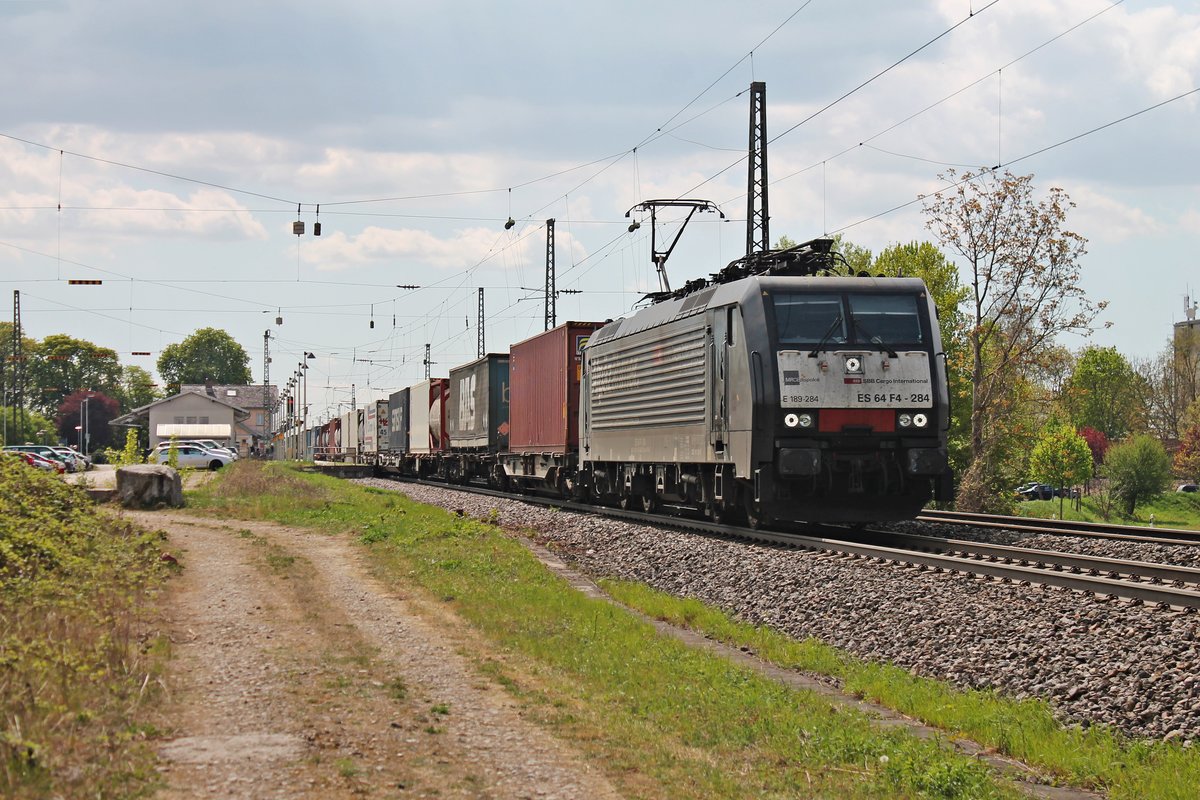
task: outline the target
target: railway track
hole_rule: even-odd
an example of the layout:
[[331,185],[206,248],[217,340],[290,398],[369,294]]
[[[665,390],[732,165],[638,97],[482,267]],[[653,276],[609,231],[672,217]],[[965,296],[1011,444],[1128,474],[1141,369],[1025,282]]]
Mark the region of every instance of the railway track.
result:
[[940,572],[952,572],[1019,585],[1039,585],[1077,590],[1108,599],[1124,599],[1149,604],[1161,608],[1193,612],[1200,608],[1200,569],[1100,557],[873,530],[854,532],[835,526],[814,527],[807,532],[763,530],[682,517],[673,517],[531,495],[516,496],[474,486],[449,486],[443,483],[423,482],[428,485],[532,503],[587,514],[599,514],[640,524],[671,527],[708,535],[844,555],[887,564],[908,565]]
[[964,525],[983,528],[995,528],[1041,534],[1120,540],[1147,543],[1177,545],[1200,545],[1200,532],[1192,530],[1165,528],[1148,529],[1144,527],[1047,519],[965,512],[926,510],[917,517],[917,521]]

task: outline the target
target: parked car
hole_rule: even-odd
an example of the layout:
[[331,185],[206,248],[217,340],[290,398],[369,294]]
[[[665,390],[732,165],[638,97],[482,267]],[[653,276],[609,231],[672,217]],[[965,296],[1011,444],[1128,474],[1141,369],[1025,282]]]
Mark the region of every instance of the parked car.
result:
[[1052,485],[1036,482],[1028,482],[1016,488],[1015,493],[1025,499],[1030,500],[1048,500],[1055,497],[1055,489]]
[[41,457],[58,463],[62,465],[65,471],[74,471],[75,463],[73,459],[69,461],[60,454],[56,453],[50,446],[25,444],[27,445],[11,445],[4,448],[5,451],[14,452],[23,452],[32,453]]
[[[228,453],[210,450],[193,444],[176,444],[177,466],[215,470],[232,463],[233,459]],[[158,464],[168,464],[170,456],[170,448],[155,448],[151,455],[150,462]]]
[[1200,485],[1192,483],[1186,483],[1179,486],[1176,491],[1184,493],[1191,493],[1200,491]]
[[1078,499],[1081,495],[1080,489],[1077,487],[1059,487],[1054,489],[1054,496],[1071,499]]
[[68,445],[64,449],[72,454],[83,463],[84,469],[91,469],[93,465],[93,458],[80,452],[73,446]]
[[[214,440],[208,439],[201,440],[197,439],[188,439],[186,440],[176,440],[175,444],[178,446],[187,445],[195,445],[211,451],[222,452],[230,456],[231,459],[237,461],[238,455],[233,449],[219,445]],[[153,452],[161,449],[165,450],[170,448],[171,441],[163,441],[156,445]]]
[[66,470],[65,465],[61,462],[50,460],[36,453],[23,451],[16,451],[5,448],[6,452],[10,453],[30,466],[59,474],[63,474]]
[[72,448],[57,446],[49,446],[52,451],[61,456],[63,461],[73,468],[71,471],[84,471],[90,468],[90,460],[85,456]]

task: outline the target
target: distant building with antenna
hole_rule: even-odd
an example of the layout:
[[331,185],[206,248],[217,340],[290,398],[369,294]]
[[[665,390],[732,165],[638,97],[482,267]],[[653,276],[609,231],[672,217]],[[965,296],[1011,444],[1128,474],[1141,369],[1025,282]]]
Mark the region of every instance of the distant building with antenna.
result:
[[1184,294],[1184,306],[1185,320],[1175,323],[1176,333],[1182,328],[1186,328],[1194,330],[1200,327],[1200,320],[1197,320],[1197,308],[1199,304],[1191,298],[1190,294]]

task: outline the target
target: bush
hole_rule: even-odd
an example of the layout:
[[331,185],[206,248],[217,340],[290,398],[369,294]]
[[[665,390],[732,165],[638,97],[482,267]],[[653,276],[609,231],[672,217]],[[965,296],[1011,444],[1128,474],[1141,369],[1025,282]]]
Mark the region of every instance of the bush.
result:
[[1132,516],[1138,503],[1144,502],[1163,493],[1171,481],[1172,466],[1170,457],[1159,441],[1147,435],[1137,435],[1126,441],[1109,448],[1105,458],[1104,471],[1110,482],[1110,491],[1121,505],[1127,515]]
[[13,798],[132,796],[151,775],[153,755],[141,741],[140,711],[155,695],[151,678],[159,663],[138,640],[146,634],[149,600],[168,569],[160,559],[160,534],[150,534],[99,513],[80,489],[11,458],[0,458],[0,687],[0,797]]

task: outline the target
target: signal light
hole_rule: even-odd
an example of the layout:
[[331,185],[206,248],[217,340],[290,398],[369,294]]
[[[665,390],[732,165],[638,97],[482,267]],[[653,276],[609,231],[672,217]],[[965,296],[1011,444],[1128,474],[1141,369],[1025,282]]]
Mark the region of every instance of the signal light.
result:
[[71,279],[67,281],[69,285],[101,285],[104,281],[95,279]]
[[147,356],[151,355],[151,351],[133,351],[130,355],[139,356]]

